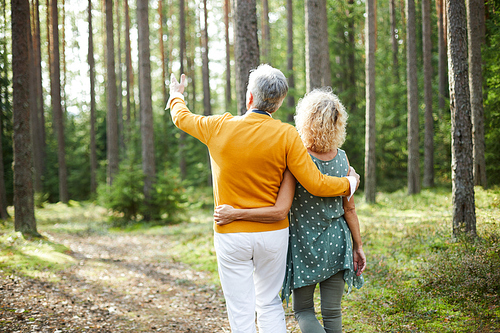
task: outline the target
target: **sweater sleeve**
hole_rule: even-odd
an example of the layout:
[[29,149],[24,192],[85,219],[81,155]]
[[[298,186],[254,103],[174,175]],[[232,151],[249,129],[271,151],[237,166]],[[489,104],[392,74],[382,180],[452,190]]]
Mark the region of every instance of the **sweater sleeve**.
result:
[[349,180],[345,177],[333,177],[322,174],[312,160],[302,142],[296,130],[290,131],[289,149],[287,153],[287,163],[288,167],[299,183],[313,195],[323,197],[346,196],[350,194],[350,185]]
[[202,143],[207,144],[208,140],[210,139],[212,124],[214,120],[213,117],[208,117],[191,113],[187,107],[183,99],[176,97],[171,100],[170,107],[171,116],[175,126],[192,136],[196,138],[202,142]]

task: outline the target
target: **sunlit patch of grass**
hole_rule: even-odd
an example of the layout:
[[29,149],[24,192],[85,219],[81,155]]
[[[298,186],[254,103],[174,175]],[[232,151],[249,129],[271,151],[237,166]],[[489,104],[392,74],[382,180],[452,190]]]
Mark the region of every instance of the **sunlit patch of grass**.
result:
[[9,272],[18,272],[26,276],[42,278],[54,281],[60,280],[56,272],[64,269],[74,264],[76,260],[70,255],[71,251],[64,246],[44,239],[30,240],[25,240],[19,232],[7,232],[0,235],[0,266],[2,270]]

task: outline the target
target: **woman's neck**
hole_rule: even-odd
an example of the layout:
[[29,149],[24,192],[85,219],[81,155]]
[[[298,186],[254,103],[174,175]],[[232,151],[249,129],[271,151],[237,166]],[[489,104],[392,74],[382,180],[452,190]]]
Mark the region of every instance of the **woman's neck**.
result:
[[317,158],[324,161],[328,161],[331,160],[337,156],[338,150],[339,149],[335,148],[327,152],[320,153],[311,151],[312,150],[308,149],[308,153]]

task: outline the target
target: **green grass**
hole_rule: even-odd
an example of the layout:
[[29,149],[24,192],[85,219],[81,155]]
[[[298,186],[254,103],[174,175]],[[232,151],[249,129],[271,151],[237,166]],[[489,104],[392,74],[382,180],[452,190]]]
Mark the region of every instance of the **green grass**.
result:
[[[500,332],[500,188],[485,190],[476,187],[476,209],[478,234],[481,238],[473,242],[452,239],[452,219],[451,194],[449,189],[424,189],[420,195],[408,196],[405,191],[377,194],[377,204],[367,205],[358,194],[356,202],[368,266],[364,274],[366,285],[343,298],[344,332]],[[146,235],[160,235],[171,244],[168,255],[172,260],[184,262],[196,269],[210,272],[214,281],[218,281],[211,220],[211,209],[210,198],[203,194],[203,199],[196,199],[197,204],[192,206],[190,221],[175,225],[131,224],[125,229],[112,228],[106,210],[89,203],[49,204],[36,212],[40,232],[68,233],[80,235],[124,233]],[[46,240],[26,241],[19,234],[11,231],[11,224],[7,223],[0,230],[0,265],[3,270],[18,271],[25,274],[42,278],[73,263],[65,247]]]

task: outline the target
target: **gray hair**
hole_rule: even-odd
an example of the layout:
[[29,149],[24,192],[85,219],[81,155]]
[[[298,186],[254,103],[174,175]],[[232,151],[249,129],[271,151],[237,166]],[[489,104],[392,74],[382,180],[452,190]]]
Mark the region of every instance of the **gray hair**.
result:
[[253,96],[253,106],[257,109],[271,113],[276,111],[280,106],[288,91],[288,84],[285,76],[281,71],[266,64],[261,64],[255,69],[250,71],[249,80],[247,90],[251,92]]

